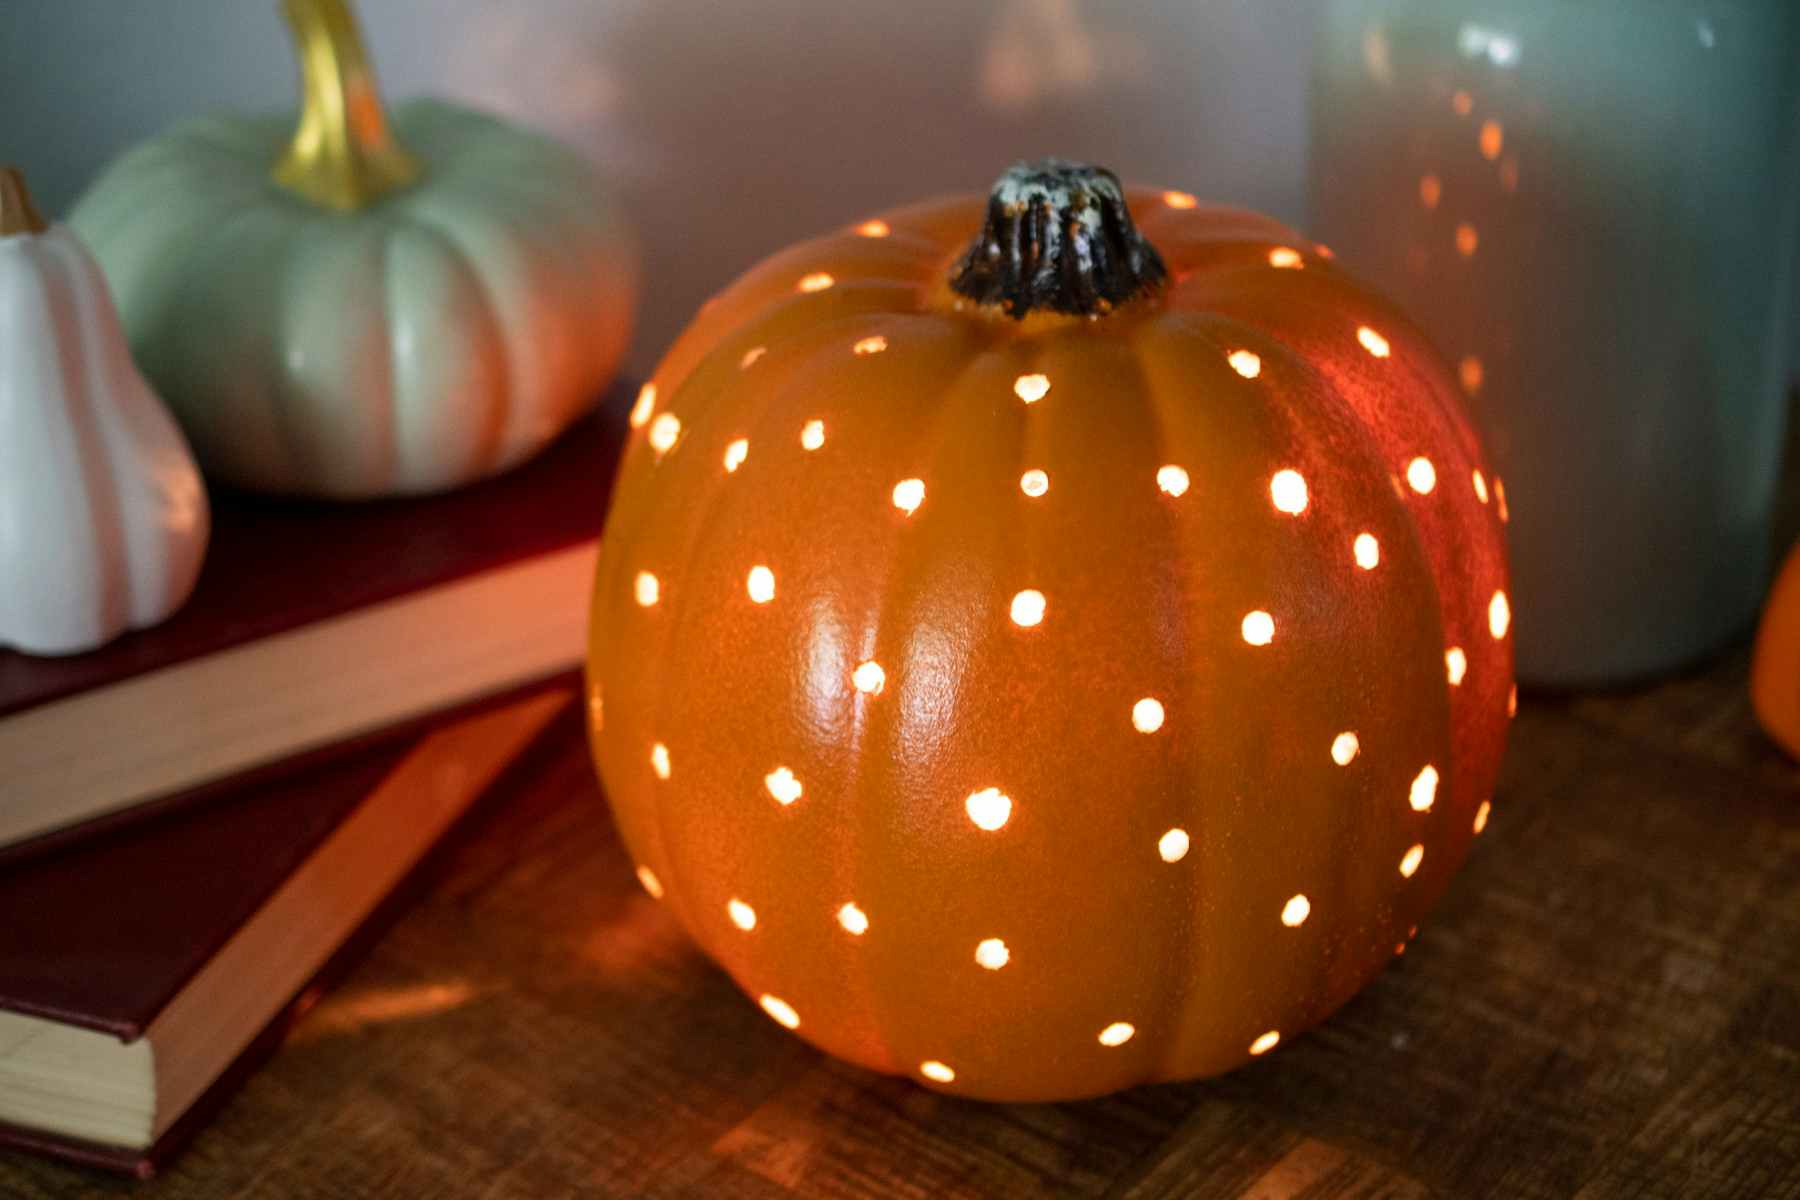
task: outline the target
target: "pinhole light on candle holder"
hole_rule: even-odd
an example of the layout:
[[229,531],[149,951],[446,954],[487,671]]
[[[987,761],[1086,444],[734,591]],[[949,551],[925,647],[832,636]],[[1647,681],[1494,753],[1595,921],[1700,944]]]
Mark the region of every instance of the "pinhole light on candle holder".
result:
[[[901,207],[774,255],[705,306],[644,387],[601,549],[588,662],[593,753],[639,878],[772,1019],[832,1054],[960,1095],[1003,1100],[1059,1099],[1220,1072],[1286,1044],[1350,997],[1403,946],[1485,825],[1513,699],[1508,584],[1492,471],[1458,404],[1453,376],[1399,312],[1352,281],[1321,248],[1268,218],[1205,207],[1186,193],[1123,188],[1109,171],[1051,159],[1006,170],[990,194]],[[665,415],[681,432],[665,447],[652,434]]]

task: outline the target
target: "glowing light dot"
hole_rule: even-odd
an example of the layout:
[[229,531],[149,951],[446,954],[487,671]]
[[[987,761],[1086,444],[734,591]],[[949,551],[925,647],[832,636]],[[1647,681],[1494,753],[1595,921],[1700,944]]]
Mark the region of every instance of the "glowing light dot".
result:
[[836,918],[841,927],[853,936],[861,936],[869,929],[869,921],[867,915],[853,902],[847,902],[837,911]]
[[1032,469],[1027,471],[1021,476],[1020,485],[1021,490],[1026,496],[1034,498],[1041,497],[1047,492],[1049,485],[1049,478],[1046,472],[1040,469]]
[[1307,920],[1311,910],[1310,900],[1303,894],[1296,894],[1287,900],[1280,915],[1283,925],[1292,928],[1297,928]]
[[657,395],[657,389],[655,383],[646,383],[641,387],[629,416],[629,422],[632,428],[640,428],[649,422],[653,412]]
[[1497,507],[1497,513],[1502,523],[1508,523],[1510,518],[1503,481],[1497,477],[1493,481],[1494,494]]
[[759,1002],[764,1011],[778,1023],[791,1030],[799,1027],[800,1019],[796,1011],[786,1001],[767,993],[760,995]]
[[1268,259],[1271,266],[1278,269],[1300,269],[1303,265],[1303,259],[1299,252],[1290,247],[1275,247],[1269,252]]
[[1467,394],[1474,395],[1480,391],[1484,380],[1484,366],[1478,357],[1470,355],[1461,359],[1458,368],[1459,380]]
[[1489,493],[1485,477],[1479,469],[1474,469],[1471,476],[1472,485],[1479,502],[1483,504],[1488,503]]
[[1357,331],[1357,338],[1359,342],[1368,353],[1377,358],[1389,358],[1391,348],[1388,341],[1381,335],[1367,326],[1360,326]]
[[1023,627],[1034,627],[1042,622],[1046,608],[1046,599],[1042,592],[1033,589],[1026,589],[1017,593],[1012,599],[1010,607],[1011,620],[1017,625]]
[[681,430],[681,421],[672,413],[665,412],[657,416],[651,424],[648,439],[650,445],[659,457],[673,448],[679,438]]
[[1154,733],[1164,725],[1165,713],[1163,705],[1155,698],[1142,698],[1133,705],[1131,716],[1133,726],[1142,733]]
[[1163,198],[1165,203],[1171,208],[1184,210],[1196,208],[1197,198],[1189,193],[1171,190],[1164,193]]
[[997,788],[989,787],[971,794],[965,802],[965,808],[972,822],[983,831],[995,831],[1005,826],[1010,818],[1012,807],[1012,800]]
[[738,438],[727,445],[723,460],[724,468],[729,473],[734,473],[747,459],[750,444],[746,438]]
[[855,232],[861,236],[873,238],[880,238],[888,236],[891,232],[891,228],[888,223],[880,219],[870,219],[856,226]]
[[1467,670],[1467,660],[1466,655],[1460,647],[1451,647],[1446,651],[1445,656],[1448,682],[1452,687],[1461,685]]
[[1156,475],[1157,484],[1160,490],[1171,497],[1180,497],[1188,491],[1190,484],[1190,478],[1188,472],[1180,466],[1171,464],[1160,467]]
[[926,489],[923,481],[916,478],[910,478],[897,483],[892,491],[892,504],[910,516],[922,503],[925,497]]
[[742,931],[751,931],[757,923],[757,916],[753,908],[738,898],[732,897],[728,902],[727,906],[728,916],[732,923]]
[[920,1064],[919,1070],[921,1075],[928,1079],[941,1084],[948,1084],[956,1078],[954,1070],[942,1062],[934,1060],[928,1060]]
[[987,938],[978,943],[974,955],[976,963],[989,970],[998,970],[1006,966],[1010,959],[1010,951],[1001,938]]
[[634,580],[634,596],[637,603],[644,607],[654,606],[658,602],[660,595],[660,584],[656,576],[646,571],[639,571]]
[[1452,96],[1452,109],[1459,116],[1467,116],[1472,112],[1473,100],[1469,92],[1460,89]]
[[884,336],[877,335],[861,339],[854,343],[852,348],[854,355],[865,356],[881,353],[887,348],[887,341]]
[[806,422],[803,426],[800,439],[803,449],[810,451],[816,451],[825,444],[825,426],[822,420],[814,419]]
[[799,291],[806,293],[815,293],[831,288],[835,282],[834,276],[826,272],[815,272],[802,276],[797,285]]
[[1266,646],[1272,642],[1275,630],[1273,618],[1269,613],[1261,610],[1255,610],[1245,616],[1241,624],[1241,632],[1244,641],[1253,646]]
[[1308,504],[1308,490],[1304,479],[1296,470],[1284,469],[1276,473],[1272,478],[1270,488],[1273,503],[1279,511],[1292,515],[1298,515],[1306,509]]
[[1131,1040],[1135,1033],[1135,1027],[1130,1023],[1121,1021],[1112,1023],[1100,1032],[1097,1039],[1100,1044],[1107,1047],[1117,1047]]
[[740,369],[747,369],[760,359],[766,352],[766,346],[757,346],[747,351],[740,360]]
[[1429,811],[1433,806],[1439,782],[1439,774],[1435,767],[1428,764],[1420,772],[1411,783],[1409,793],[1409,804],[1414,811],[1423,812]]
[[1016,378],[1013,387],[1016,396],[1026,404],[1034,403],[1042,399],[1050,389],[1050,382],[1047,376],[1042,374],[1025,374]]
[[1432,174],[1422,176],[1419,182],[1419,194],[1421,202],[1426,209],[1435,209],[1441,197],[1442,187],[1441,182],[1438,177]]
[[765,786],[769,793],[776,801],[784,806],[791,805],[801,797],[804,789],[802,784],[787,766],[779,766],[764,777]]
[[648,866],[641,865],[636,868],[637,879],[645,891],[654,899],[662,899],[664,895],[664,888],[657,876]]
[[1437,480],[1435,468],[1428,458],[1421,456],[1411,460],[1406,467],[1406,476],[1409,486],[1417,493],[1422,495],[1431,493],[1435,489]]
[[1190,848],[1190,838],[1186,831],[1180,828],[1171,828],[1158,840],[1158,852],[1163,861],[1170,863],[1178,862],[1185,857]]
[[1331,260],[1335,258],[1335,252],[1327,245],[1320,243],[1314,246],[1315,253],[1320,257],[1327,260]]
[[1249,1047],[1249,1053],[1254,1056],[1260,1056],[1276,1046],[1280,1040],[1280,1035],[1278,1031],[1270,1030],[1257,1037]]
[[1504,142],[1504,133],[1502,124],[1498,120],[1489,119],[1482,124],[1479,135],[1479,147],[1483,157],[1491,161],[1497,159],[1501,154]]
[[1479,236],[1475,228],[1472,224],[1465,222],[1458,225],[1454,234],[1455,245],[1459,254],[1466,258],[1473,256],[1479,246]]
[[1379,564],[1380,558],[1379,542],[1372,534],[1365,532],[1360,534],[1353,540],[1353,554],[1356,565],[1363,570],[1372,570]]
[[1475,814],[1472,825],[1473,833],[1477,835],[1481,834],[1486,828],[1491,811],[1491,801],[1484,800],[1480,803]]
[[659,742],[653,745],[650,757],[651,764],[656,775],[663,780],[668,780],[671,775],[671,759],[667,746]]
[[758,604],[766,604],[775,597],[775,578],[773,572],[765,565],[756,565],[749,571],[746,581],[746,588],[749,599]]
[[1424,846],[1415,843],[1404,855],[1399,865],[1399,871],[1403,877],[1409,878],[1415,873],[1422,861],[1424,854]]
[[1259,377],[1261,369],[1261,358],[1253,352],[1245,349],[1237,349],[1228,354],[1227,361],[1234,371],[1244,378],[1251,379]]
[[1333,761],[1340,766],[1347,766],[1356,758],[1360,750],[1360,743],[1357,734],[1351,731],[1346,731],[1337,735],[1333,740],[1330,751]]
[[1515,684],[1509,688],[1507,703],[1507,715],[1511,718],[1516,716],[1518,705],[1517,685]]
[[1497,640],[1505,637],[1509,628],[1511,617],[1509,603],[1504,591],[1496,591],[1490,601],[1488,612],[1489,629],[1492,636]]
[[852,673],[853,684],[858,691],[872,695],[879,694],[885,686],[885,671],[877,662],[870,660],[859,664]]

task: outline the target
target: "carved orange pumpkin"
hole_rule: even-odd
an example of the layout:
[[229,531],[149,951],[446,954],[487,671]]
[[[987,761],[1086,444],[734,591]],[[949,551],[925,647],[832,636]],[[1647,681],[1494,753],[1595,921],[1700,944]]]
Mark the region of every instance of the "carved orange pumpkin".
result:
[[1486,820],[1513,695],[1500,482],[1489,474],[1445,368],[1413,327],[1288,228],[1249,213],[1202,209],[1185,193],[1122,190],[1111,173],[1052,160],[1007,171],[992,195],[904,207],[767,259],[706,306],[641,392],[597,570],[590,665],[593,752],[641,882],[773,1018],[834,1055],[978,1098],[1057,1099],[1227,1070],[1324,1018],[1393,956],[1440,893]]

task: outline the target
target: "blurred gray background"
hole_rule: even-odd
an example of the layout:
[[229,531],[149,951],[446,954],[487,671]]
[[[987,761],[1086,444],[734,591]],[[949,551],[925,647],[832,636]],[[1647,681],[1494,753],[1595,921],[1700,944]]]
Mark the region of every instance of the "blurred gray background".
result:
[[[700,302],[756,260],[786,243],[891,204],[936,193],[983,189],[1009,160],[1053,153],[1099,161],[1131,179],[1185,188],[1209,200],[1250,206],[1299,224],[1303,218],[1307,87],[1315,0],[508,0],[364,0],[358,7],[373,61],[389,101],[423,93],[445,94],[553,133],[587,152],[615,183],[641,235],[650,271],[631,367],[646,372]],[[45,210],[60,215],[109,157],[182,116],[207,110],[274,110],[294,105],[298,79],[277,0],[58,0],[9,4],[0,52],[0,157],[24,167]]]

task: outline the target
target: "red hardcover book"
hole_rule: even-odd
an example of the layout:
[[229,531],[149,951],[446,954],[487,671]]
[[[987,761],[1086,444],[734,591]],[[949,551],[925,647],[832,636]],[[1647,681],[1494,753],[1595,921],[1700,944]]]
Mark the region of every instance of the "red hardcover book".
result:
[[[278,1043],[290,1020],[372,935],[426,854],[536,738],[549,750],[574,733],[581,712],[559,688],[464,718],[416,740],[371,745],[220,799],[133,824],[0,869],[0,1143],[144,1176],[203,1124],[245,1073]],[[513,768],[530,771],[530,753]]]
[[584,650],[592,567],[631,390],[621,385],[598,411],[525,466],[497,478],[437,497],[344,504],[217,495],[211,548],[193,598],[170,621],[81,656],[44,659],[0,650],[0,849],[0,858],[140,813],[141,808],[219,790],[245,777],[481,700],[505,696],[575,670]]

